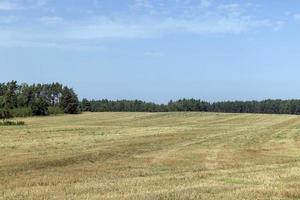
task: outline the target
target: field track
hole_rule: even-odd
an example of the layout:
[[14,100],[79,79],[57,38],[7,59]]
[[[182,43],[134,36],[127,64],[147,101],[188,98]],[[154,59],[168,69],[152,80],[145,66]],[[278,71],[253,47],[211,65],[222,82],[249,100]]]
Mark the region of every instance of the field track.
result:
[[0,199],[134,199],[138,200],[149,199],[226,199],[300,199],[300,116],[277,115],[236,114],[196,113],[86,113],[79,115],[73,115],[25,118],[26,126],[14,127],[0,127]]

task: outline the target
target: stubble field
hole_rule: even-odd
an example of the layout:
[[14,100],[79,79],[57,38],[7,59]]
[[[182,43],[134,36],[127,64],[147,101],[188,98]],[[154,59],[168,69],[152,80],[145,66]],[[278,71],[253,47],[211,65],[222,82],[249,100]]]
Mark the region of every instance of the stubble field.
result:
[[73,116],[69,115],[61,116],[25,118],[26,126],[14,127],[0,127],[0,199],[143,199],[242,199],[300,199],[300,116],[283,115],[229,114],[205,113],[85,113]]

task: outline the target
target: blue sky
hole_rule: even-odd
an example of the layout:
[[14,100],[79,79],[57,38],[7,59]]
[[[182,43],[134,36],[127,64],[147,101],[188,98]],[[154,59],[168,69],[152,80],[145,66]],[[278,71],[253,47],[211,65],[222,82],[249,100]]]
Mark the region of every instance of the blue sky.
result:
[[228,1],[214,0],[64,0],[0,0],[0,59],[1,83],[12,79],[29,83],[58,81],[73,87],[81,98],[136,99],[159,102],[166,102],[171,99],[185,98],[199,98],[211,101],[228,100],[245,100],[273,98],[300,98],[300,58],[300,1],[290,0],[247,1],[237,0]]

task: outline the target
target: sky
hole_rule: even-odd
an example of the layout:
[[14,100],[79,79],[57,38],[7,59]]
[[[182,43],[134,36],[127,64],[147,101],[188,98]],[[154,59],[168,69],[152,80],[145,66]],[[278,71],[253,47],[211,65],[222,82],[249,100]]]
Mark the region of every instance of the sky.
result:
[[181,98],[196,98],[210,101],[239,100],[285,99],[300,98],[300,1],[294,0],[147,0],[0,0],[0,82],[16,80],[20,83],[43,83],[60,82],[74,88],[80,98],[99,99],[135,99],[163,103]]

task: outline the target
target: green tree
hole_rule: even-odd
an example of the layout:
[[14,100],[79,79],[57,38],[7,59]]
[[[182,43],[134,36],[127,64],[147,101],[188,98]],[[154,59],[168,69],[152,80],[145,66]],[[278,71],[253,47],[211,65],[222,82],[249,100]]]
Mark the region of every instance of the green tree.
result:
[[16,81],[12,81],[8,83],[7,84],[7,89],[5,94],[4,95],[4,102],[5,106],[9,109],[13,109],[13,108],[17,107],[17,96],[16,92],[18,87]]
[[81,103],[81,110],[87,112],[85,111],[91,112],[92,111],[91,102],[84,98]]
[[32,114],[35,115],[40,116],[44,116],[49,115],[48,107],[49,105],[46,100],[41,97],[36,97],[35,101],[33,102],[31,106]]
[[79,102],[78,98],[73,89],[67,88],[69,87],[64,87],[62,93],[62,95],[60,99],[60,106],[64,111],[64,113],[71,114],[78,114],[80,112],[79,109]]
[[6,119],[12,118],[12,116],[9,109],[6,107],[2,109],[0,109],[0,120],[1,118],[4,122]]

